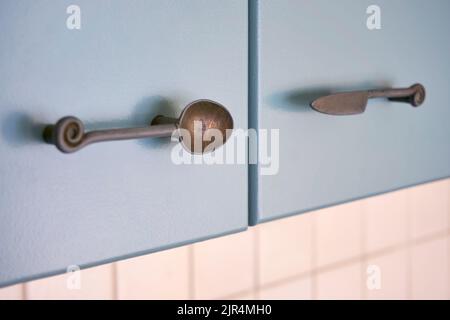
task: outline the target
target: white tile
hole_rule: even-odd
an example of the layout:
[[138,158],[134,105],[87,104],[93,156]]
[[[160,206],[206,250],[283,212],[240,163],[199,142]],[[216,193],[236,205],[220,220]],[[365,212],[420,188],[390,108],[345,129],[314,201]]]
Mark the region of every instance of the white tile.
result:
[[367,199],[363,203],[365,214],[366,231],[365,236],[366,251],[371,252],[404,243],[406,242],[408,237],[407,200],[408,189],[398,191],[382,195]]
[[189,299],[189,247],[181,247],[135,258],[123,261],[117,262],[117,295],[118,299],[152,299],[156,300],[163,299]]
[[361,284],[362,277],[361,262],[354,263],[354,264],[319,273],[316,279],[317,298],[326,300],[345,299],[361,299],[362,297],[361,291],[362,283]]
[[448,299],[449,287],[449,260],[448,237],[447,238],[437,239],[413,246],[411,259],[412,269],[411,275],[412,279],[412,299]]
[[259,245],[259,264],[260,284],[263,285],[297,275],[305,272],[311,270],[312,246],[312,215],[316,213],[308,213],[263,224],[258,227]]
[[15,285],[3,288],[0,288],[0,300],[19,300],[23,299],[23,285],[19,284],[20,285]]
[[364,281],[366,282],[365,289],[365,296],[369,299],[408,299],[408,283],[409,279],[408,275],[408,256],[406,248],[391,253],[380,256],[372,257],[368,258],[365,267],[365,277]]
[[253,289],[255,286],[255,246],[254,231],[250,229],[244,232],[202,242],[194,245],[194,288],[195,292],[194,297],[197,299],[214,299],[229,296],[241,292]]
[[297,280],[292,280],[285,283],[279,285],[273,286],[260,290],[259,295],[260,299],[275,300],[308,300],[312,299],[312,283],[311,278],[307,277]]
[[321,267],[345,260],[360,255],[362,250],[362,234],[361,230],[363,209],[360,201],[357,201],[321,210],[314,213],[316,221],[316,245],[317,265]]
[[82,270],[78,273],[68,273],[52,277],[42,279],[26,283],[25,285],[27,298],[32,299],[112,299],[114,296],[113,290],[114,286],[113,279],[112,264]]
[[409,208],[411,216],[411,233],[414,238],[418,238],[449,229],[448,228],[449,214],[449,184],[448,180],[443,180],[419,186],[409,189]]

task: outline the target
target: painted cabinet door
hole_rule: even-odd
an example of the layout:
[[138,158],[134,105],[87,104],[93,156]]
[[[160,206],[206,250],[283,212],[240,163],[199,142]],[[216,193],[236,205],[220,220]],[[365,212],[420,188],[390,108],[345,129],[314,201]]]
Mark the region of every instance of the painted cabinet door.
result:
[[183,107],[197,99],[213,99],[227,107],[234,119],[234,128],[247,128],[247,5],[246,1],[196,0],[132,0],[89,1],[3,0],[0,4],[0,221],[0,286],[62,272],[74,264],[82,268],[246,229],[248,220],[246,165],[175,164],[171,157],[175,143],[166,138],[121,141],[95,144],[72,154],[62,154],[54,146],[43,143],[41,135],[44,125],[54,123],[63,116],[72,115],[84,120],[88,129],[146,126],[156,114],[178,116]]
[[[381,0],[377,1],[355,0],[330,1],[326,0],[260,0],[251,2],[250,26],[252,41],[250,49],[250,78],[253,84],[250,88],[250,125],[258,129],[279,130],[279,166],[272,164],[277,170],[267,170],[269,175],[261,172],[268,167],[268,163],[251,166],[251,222],[256,223],[373,195],[450,176],[450,63],[449,58],[450,44],[448,40],[450,2],[445,0],[428,1],[414,0]],[[388,87],[407,87],[416,83],[423,83],[427,92],[425,103],[416,109],[405,103],[396,103],[383,99],[371,99],[364,113],[350,116],[336,116],[319,113],[311,109],[309,105],[312,100],[331,92]],[[271,153],[272,163],[277,158]]]

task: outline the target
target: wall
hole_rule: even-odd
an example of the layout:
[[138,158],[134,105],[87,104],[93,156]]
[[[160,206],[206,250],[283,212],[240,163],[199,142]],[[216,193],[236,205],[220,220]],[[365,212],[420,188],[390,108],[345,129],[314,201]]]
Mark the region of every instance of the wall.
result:
[[[66,285],[67,274],[30,282],[6,288],[0,290],[0,299],[71,299],[76,298],[99,299],[188,299],[192,298],[273,299],[320,299],[347,298],[351,299],[376,298],[421,299],[450,299],[449,263],[450,247],[450,179],[448,179],[363,200],[260,225],[246,232],[150,255],[81,271],[81,290],[67,290]],[[366,284],[368,277],[366,271],[368,266],[378,266],[381,276],[381,289],[369,290]]]

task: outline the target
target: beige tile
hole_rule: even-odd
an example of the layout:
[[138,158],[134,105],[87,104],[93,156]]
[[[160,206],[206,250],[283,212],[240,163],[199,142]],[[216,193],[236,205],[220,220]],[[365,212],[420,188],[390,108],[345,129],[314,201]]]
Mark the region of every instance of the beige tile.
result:
[[365,292],[365,296],[369,299],[408,299],[408,257],[406,248],[401,250],[381,256],[373,257],[368,258],[365,267],[365,277],[363,280],[365,284],[364,288]]
[[194,297],[197,299],[214,299],[232,295],[241,292],[253,289],[255,285],[255,274],[254,270],[255,256],[255,247],[254,230],[251,229],[244,232],[202,242],[194,245]]
[[411,233],[414,238],[425,236],[448,229],[449,213],[449,184],[448,180],[443,180],[419,186],[409,189],[409,208],[411,215]]
[[259,249],[258,247],[260,284],[263,285],[297,275],[310,270],[311,269],[312,245],[312,214],[308,213],[263,224],[258,227]]
[[448,244],[448,238],[438,239],[413,246],[411,254],[411,266],[412,270],[411,274],[412,290],[412,299],[448,299],[449,285],[449,277],[448,273],[449,269]]
[[370,252],[407,242],[407,228],[408,224],[407,215],[407,195],[409,190],[398,191],[382,195],[367,199],[363,203],[365,214],[365,230],[366,228],[365,238],[366,250]]
[[448,189],[448,203],[449,201],[448,208],[448,227],[450,231],[450,178],[448,178],[447,180],[446,178]]
[[312,284],[311,278],[307,277],[297,280],[292,280],[288,282],[279,285],[273,286],[260,290],[259,295],[260,299],[275,300],[308,300],[312,299],[311,283]]
[[189,247],[186,246],[143,256],[123,261],[117,262],[117,295],[118,299],[189,299]]
[[357,201],[321,210],[314,213],[316,221],[316,245],[317,265],[320,267],[351,258],[361,254],[362,246],[362,235],[361,228],[363,210],[361,201]]
[[361,266],[361,262],[357,262],[351,265],[342,267],[328,271],[322,272],[317,275],[316,282],[317,298],[320,299],[332,300],[339,299],[362,299],[361,290],[362,285],[361,281],[362,275]]
[[23,285],[19,284],[20,285],[15,285],[3,288],[0,288],[0,300],[19,300],[23,299]]
[[113,273],[112,264],[82,270],[77,273],[68,273],[26,283],[26,294],[28,299],[111,299],[114,297],[113,288]]

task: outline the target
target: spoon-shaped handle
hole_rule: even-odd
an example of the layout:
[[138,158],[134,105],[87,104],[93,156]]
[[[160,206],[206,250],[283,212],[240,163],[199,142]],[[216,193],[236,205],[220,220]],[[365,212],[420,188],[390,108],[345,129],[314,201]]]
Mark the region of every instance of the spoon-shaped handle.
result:
[[44,139],[47,143],[54,144],[62,153],[71,153],[77,151],[90,144],[98,142],[120,140],[171,136],[173,132],[177,129],[177,118],[171,123],[152,125],[147,127],[123,128],[111,129],[85,132],[83,122],[75,117],[69,116],[61,119],[54,125],[47,126],[43,133]]
[[44,139],[47,143],[54,144],[61,152],[66,153],[74,152],[90,144],[103,141],[107,141],[171,136],[175,131],[178,133],[183,132],[179,140],[187,151],[194,154],[201,154],[209,152],[225,143],[229,137],[233,128],[233,118],[227,109],[221,104],[211,100],[205,99],[201,99],[190,103],[183,109],[179,118],[173,118],[162,116],[156,116],[149,127],[126,128],[92,131],[85,133],[83,122],[77,118],[71,116],[62,118],[54,125],[47,126],[44,130],[43,135]]

